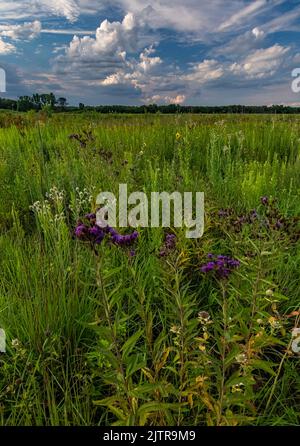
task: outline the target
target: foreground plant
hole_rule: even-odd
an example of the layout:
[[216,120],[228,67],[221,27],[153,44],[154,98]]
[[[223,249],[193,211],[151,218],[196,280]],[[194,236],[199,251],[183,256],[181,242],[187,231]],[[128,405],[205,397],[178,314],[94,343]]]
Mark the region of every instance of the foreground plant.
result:
[[117,230],[109,226],[101,227],[97,224],[96,219],[96,214],[91,213],[85,215],[84,219],[78,221],[74,233],[77,238],[82,241],[89,243],[94,250],[97,245],[100,245],[105,238],[108,238],[110,242],[118,246],[128,247],[134,244],[137,239],[139,235],[137,231],[134,231],[130,234],[125,235],[121,235]]
[[240,261],[235,259],[230,258],[229,256],[221,255],[214,255],[210,253],[208,255],[209,262],[202,266],[200,270],[204,273],[209,273],[213,272],[219,279],[228,278],[232,271],[240,266]]

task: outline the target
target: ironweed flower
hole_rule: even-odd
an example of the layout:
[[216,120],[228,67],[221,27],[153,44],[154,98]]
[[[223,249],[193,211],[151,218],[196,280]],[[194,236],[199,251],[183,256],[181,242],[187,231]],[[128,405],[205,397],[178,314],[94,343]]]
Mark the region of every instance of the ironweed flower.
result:
[[176,235],[172,233],[167,233],[165,236],[164,243],[162,248],[160,251],[159,255],[162,257],[166,256],[172,251],[176,248]]
[[109,226],[103,228],[97,225],[96,220],[96,214],[92,213],[85,215],[86,224],[79,220],[74,232],[76,237],[82,241],[91,243],[93,245],[99,245],[104,240],[106,236],[109,236],[111,241],[116,245],[121,246],[131,246],[135,242],[139,235],[137,231],[127,235],[123,235],[119,234],[117,230]]
[[88,229],[87,226],[79,222],[79,223],[75,230],[75,234],[77,238],[81,238],[86,237],[84,236],[88,233]]
[[267,206],[269,203],[269,198],[268,196],[265,196],[261,197],[261,203],[265,206]]
[[250,219],[254,219],[258,218],[258,214],[256,210],[257,209],[254,209],[250,211]]
[[103,230],[98,226],[97,225],[89,226],[79,221],[76,228],[75,229],[75,237],[79,239],[86,242],[89,242],[96,245],[101,243],[105,236],[105,234]]
[[139,235],[137,231],[135,231],[131,234],[127,235],[122,235],[118,233],[114,230],[112,237],[112,239],[113,243],[119,246],[130,245],[132,245]]
[[221,217],[219,218],[228,217],[233,214],[233,210],[231,208],[228,208],[224,209],[220,209],[218,212],[218,216]]
[[96,220],[96,214],[94,213],[89,213],[85,215],[85,218],[90,221],[92,220]]
[[237,260],[224,255],[219,255],[217,256],[210,253],[209,252],[208,257],[210,261],[205,264],[201,266],[201,272],[205,274],[212,272],[214,272],[218,278],[222,279],[223,278],[228,278],[232,271],[240,266],[240,262]]

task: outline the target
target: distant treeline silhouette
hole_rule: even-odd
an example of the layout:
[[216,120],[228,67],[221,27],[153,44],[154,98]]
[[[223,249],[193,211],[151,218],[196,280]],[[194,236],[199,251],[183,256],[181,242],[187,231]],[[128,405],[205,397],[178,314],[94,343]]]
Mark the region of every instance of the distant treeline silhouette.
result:
[[32,110],[37,111],[47,109],[57,112],[74,112],[93,111],[105,114],[110,113],[117,113],[140,114],[151,113],[174,114],[178,113],[209,114],[213,113],[218,114],[234,113],[241,114],[295,114],[300,113],[300,107],[296,107],[281,105],[264,106],[248,105],[198,106],[186,106],[174,104],[164,105],[151,104],[138,106],[122,105],[105,105],[91,106],[81,103],[77,106],[69,106],[65,97],[56,98],[52,92],[48,94],[34,94],[31,96],[20,96],[17,100],[0,98],[0,109],[3,109],[24,112]]

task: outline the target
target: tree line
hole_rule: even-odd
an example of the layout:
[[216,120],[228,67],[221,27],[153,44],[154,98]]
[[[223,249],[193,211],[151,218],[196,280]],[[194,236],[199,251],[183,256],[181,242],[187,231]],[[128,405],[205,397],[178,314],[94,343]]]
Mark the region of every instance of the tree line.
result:
[[17,100],[0,98],[0,109],[10,110],[24,112],[32,110],[38,111],[44,109],[56,112],[71,112],[94,111],[105,114],[110,113],[129,113],[134,114],[157,113],[168,114],[185,113],[202,114],[218,113],[257,114],[261,113],[266,114],[295,114],[300,113],[300,107],[294,107],[281,105],[263,106],[230,105],[218,106],[186,106],[174,104],[164,105],[151,104],[138,106],[120,105],[111,105],[85,106],[82,102],[77,106],[69,106],[66,98],[62,97],[57,98],[53,93],[48,93],[40,94],[36,93],[31,96],[20,96]]
[[0,109],[7,109],[24,112],[32,110],[36,110],[38,111],[44,108],[49,108],[55,110],[65,109],[67,105],[67,99],[62,97],[58,98],[52,93],[46,93],[40,94],[36,93],[31,96],[21,96],[16,100],[8,99],[4,98],[0,98]]

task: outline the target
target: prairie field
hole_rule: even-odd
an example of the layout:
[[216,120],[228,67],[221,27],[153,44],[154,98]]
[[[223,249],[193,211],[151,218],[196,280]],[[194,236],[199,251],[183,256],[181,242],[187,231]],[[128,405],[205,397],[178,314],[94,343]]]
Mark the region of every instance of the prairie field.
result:
[[[0,425],[11,426],[114,426],[151,426],[300,425],[300,341],[299,337],[300,303],[299,201],[300,179],[300,115],[129,115],[86,113],[44,113],[0,113],[0,326],[6,333],[6,352],[0,353]],[[97,195],[103,190],[118,194],[119,184],[127,184],[128,191],[205,192],[205,225],[203,237],[196,239],[186,239],[184,227],[138,228],[136,236],[131,238],[134,228],[115,228],[119,235],[109,234],[96,242],[91,236]],[[127,235],[128,243],[118,243]]]

